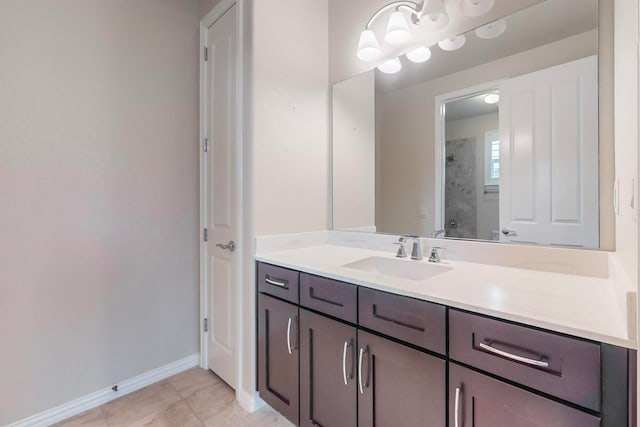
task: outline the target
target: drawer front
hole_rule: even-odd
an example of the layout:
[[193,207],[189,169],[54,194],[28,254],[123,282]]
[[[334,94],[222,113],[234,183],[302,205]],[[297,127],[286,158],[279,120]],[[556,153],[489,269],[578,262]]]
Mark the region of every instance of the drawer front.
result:
[[449,427],[458,427],[489,426],[502,427],[524,426],[555,427],[601,427],[601,419],[588,413],[529,392],[479,373],[452,363],[449,372]]
[[374,290],[367,288],[359,287],[359,325],[392,337],[438,353],[444,354],[446,350],[446,307],[424,301]]
[[320,312],[355,324],[357,321],[357,286],[329,279],[302,273],[300,274],[300,305]]
[[450,358],[557,397],[595,411],[600,411],[601,393],[601,354],[599,345],[581,340],[566,337],[455,310],[449,310]]
[[299,272],[280,267],[262,263],[258,264],[258,286],[259,292],[271,295],[293,303],[298,303],[299,287]]

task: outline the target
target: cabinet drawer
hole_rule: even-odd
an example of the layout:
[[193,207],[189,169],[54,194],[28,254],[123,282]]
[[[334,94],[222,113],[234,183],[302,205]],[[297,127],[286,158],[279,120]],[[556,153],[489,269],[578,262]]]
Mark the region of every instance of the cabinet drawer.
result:
[[359,325],[392,337],[438,353],[444,354],[446,349],[446,307],[424,301],[374,290],[367,288],[359,287]]
[[355,324],[357,320],[357,286],[303,273],[300,274],[300,305]]
[[495,426],[533,426],[556,427],[601,427],[601,418],[568,406],[507,384],[479,373],[451,363],[449,373],[449,427]]
[[258,263],[258,286],[259,292],[271,295],[297,304],[299,292],[299,272],[280,267],[262,263]]
[[450,355],[451,359],[467,364],[590,409],[600,412],[601,392],[601,357],[600,346],[593,343],[549,333],[518,325],[454,310],[449,311],[450,338]]

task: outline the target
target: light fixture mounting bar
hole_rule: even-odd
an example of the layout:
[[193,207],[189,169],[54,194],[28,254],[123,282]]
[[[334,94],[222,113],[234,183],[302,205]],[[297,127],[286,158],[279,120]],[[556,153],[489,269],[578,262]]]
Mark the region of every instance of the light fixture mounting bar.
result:
[[395,1],[384,6],[377,11],[368,21],[365,26],[365,29],[369,29],[375,20],[386,11],[392,8],[400,9],[401,8],[405,9],[409,9],[413,16],[414,15],[419,18],[421,6],[415,2],[409,1]]

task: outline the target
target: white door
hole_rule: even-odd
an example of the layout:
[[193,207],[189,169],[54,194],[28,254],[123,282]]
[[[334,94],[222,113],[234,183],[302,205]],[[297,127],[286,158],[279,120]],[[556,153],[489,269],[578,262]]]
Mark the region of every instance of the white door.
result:
[[500,85],[500,225],[502,241],[599,248],[598,101],[598,61],[596,55],[504,81]]
[[237,220],[236,215],[236,119],[235,115],[236,91],[236,7],[234,6],[208,29],[207,94],[207,123],[206,136],[209,140],[207,155],[206,225],[207,229],[207,277],[208,313],[209,325],[207,342],[209,368],[231,386],[236,388],[236,255],[235,248]]

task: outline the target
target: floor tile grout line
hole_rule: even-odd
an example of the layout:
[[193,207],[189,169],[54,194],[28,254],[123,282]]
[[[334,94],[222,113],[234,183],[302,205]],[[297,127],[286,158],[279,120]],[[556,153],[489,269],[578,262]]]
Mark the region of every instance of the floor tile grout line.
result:
[[[189,410],[196,418],[200,423],[203,427],[205,425],[204,422],[196,412],[188,403],[185,399],[171,382],[168,381],[169,384],[179,397],[181,402],[185,404],[185,405]],[[201,389],[197,389],[195,392]]]

